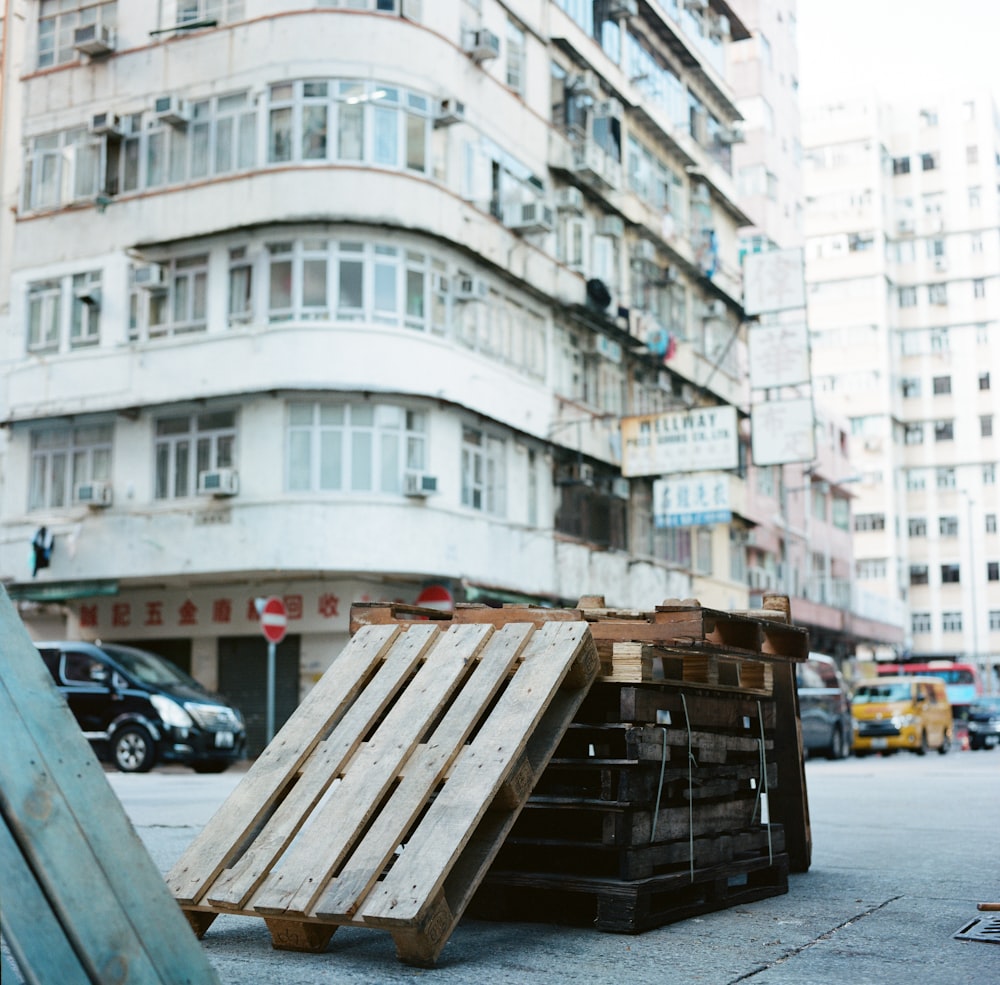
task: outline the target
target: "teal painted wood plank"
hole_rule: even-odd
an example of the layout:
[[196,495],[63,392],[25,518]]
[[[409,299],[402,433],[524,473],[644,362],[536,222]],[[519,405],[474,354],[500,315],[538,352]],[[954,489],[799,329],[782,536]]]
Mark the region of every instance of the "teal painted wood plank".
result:
[[6,824],[0,824],[0,880],[2,884],[4,904],[0,909],[0,928],[27,985],[93,985],[94,977],[82,966],[80,958],[73,949]]
[[31,868],[79,953],[87,954],[104,981],[119,985],[162,982],[166,985],[208,985],[219,980],[161,876],[132,827],[90,747],[54,685],[38,653],[5,593],[0,592],[0,750],[0,810]]

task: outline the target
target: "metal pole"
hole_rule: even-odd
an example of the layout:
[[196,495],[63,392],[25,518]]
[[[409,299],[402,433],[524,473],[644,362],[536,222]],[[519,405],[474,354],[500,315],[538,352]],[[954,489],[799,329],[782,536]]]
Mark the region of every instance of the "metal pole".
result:
[[267,669],[266,744],[270,743],[274,736],[275,706],[275,668],[276,646],[274,642],[268,641]]

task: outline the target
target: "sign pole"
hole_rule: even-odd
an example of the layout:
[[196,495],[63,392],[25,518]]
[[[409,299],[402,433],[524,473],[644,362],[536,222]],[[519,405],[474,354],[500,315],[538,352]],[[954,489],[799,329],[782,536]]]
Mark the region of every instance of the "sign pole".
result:
[[270,743],[274,736],[275,706],[275,676],[276,654],[276,642],[268,641],[267,664],[266,721],[266,744]]

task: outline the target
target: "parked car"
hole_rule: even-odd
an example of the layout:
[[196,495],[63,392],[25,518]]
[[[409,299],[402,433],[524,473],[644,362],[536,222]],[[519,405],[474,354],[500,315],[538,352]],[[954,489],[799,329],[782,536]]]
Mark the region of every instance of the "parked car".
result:
[[821,754],[832,760],[850,756],[853,733],[850,690],[833,659],[819,653],[810,653],[807,661],[796,664],[796,672],[804,750],[808,755]]
[[196,772],[209,773],[221,772],[246,755],[245,727],[241,713],[221,697],[211,693],[169,661],[151,652],[110,643],[96,644],[73,641],[35,643],[56,684],[98,756],[111,762],[122,772],[146,772],[159,761],[190,765]]
[[854,753],[859,757],[874,752],[892,752],[905,748],[922,756],[931,748],[937,748],[942,755],[949,751],[954,735],[953,717],[944,683],[937,677],[894,676],[863,682],[856,687],[852,703],[854,722]]
[[968,709],[965,717],[967,723],[969,748],[973,750],[992,748],[1000,744],[1000,696],[985,696],[977,699]]

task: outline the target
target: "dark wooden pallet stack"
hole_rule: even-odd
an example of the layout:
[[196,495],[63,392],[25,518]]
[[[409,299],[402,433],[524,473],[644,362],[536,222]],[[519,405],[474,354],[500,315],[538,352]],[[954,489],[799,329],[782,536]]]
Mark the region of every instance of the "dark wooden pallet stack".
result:
[[[451,619],[458,624],[482,620],[498,626],[510,619],[585,619],[596,643],[602,670],[504,842],[469,911],[476,916],[588,924],[610,932],[637,932],[700,913],[786,892],[788,872],[809,869],[811,845],[794,666],[809,652],[806,631],[788,624],[787,599],[776,597],[767,609],[752,613],[723,613],[686,601],[671,601],[648,612],[609,610],[599,597],[589,597],[570,610],[459,606]],[[369,605],[351,611],[358,625],[425,618],[418,610]]]

